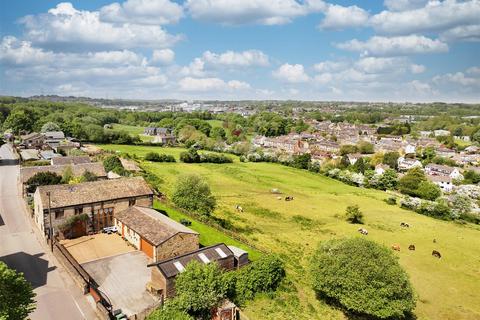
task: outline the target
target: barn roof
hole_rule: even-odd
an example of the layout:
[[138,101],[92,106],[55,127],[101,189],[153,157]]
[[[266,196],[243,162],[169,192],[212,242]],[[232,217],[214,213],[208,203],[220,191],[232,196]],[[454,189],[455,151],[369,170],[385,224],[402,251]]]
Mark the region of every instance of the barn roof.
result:
[[[57,174],[62,175],[65,170],[70,167],[74,176],[78,176],[82,175],[86,170],[94,174],[98,177],[106,177],[106,173],[102,163],[96,163],[85,163],[73,165],[56,165],[44,166],[22,167],[20,170],[20,181],[24,184],[32,177],[36,174],[40,172],[52,172]],[[52,158],[53,160],[58,158]]]
[[51,185],[38,187],[36,192],[40,192],[40,198],[44,208],[48,206],[48,199],[47,192],[51,192],[51,208],[60,208],[98,202],[142,196],[153,195],[153,192],[142,177],[134,177],[130,178],[124,178],[113,180],[103,180],[92,182],[88,182],[71,185]]
[[195,251],[189,253],[165,260],[148,265],[149,267],[156,266],[162,273],[166,278],[171,278],[176,276],[183,271],[187,264],[194,260],[200,263],[205,264],[214,261],[222,260],[234,256],[233,252],[224,244],[222,243],[207,247],[201,248]]
[[52,160],[52,165],[58,165],[73,164],[77,164],[90,163],[91,161],[89,157],[87,156],[68,156],[64,157],[61,157],[53,159]]
[[132,206],[125,210],[117,213],[115,213],[115,218],[133,230],[150,243],[156,247],[178,233],[198,234],[198,233],[173,220],[151,208],[136,206]]

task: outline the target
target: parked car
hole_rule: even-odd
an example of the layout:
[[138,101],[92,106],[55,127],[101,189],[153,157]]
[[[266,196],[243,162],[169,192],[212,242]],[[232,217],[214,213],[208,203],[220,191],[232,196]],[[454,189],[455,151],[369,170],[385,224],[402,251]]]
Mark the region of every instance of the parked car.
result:
[[114,233],[116,233],[118,230],[116,226],[110,226],[112,227],[107,227],[103,228],[102,232],[105,233],[109,234]]

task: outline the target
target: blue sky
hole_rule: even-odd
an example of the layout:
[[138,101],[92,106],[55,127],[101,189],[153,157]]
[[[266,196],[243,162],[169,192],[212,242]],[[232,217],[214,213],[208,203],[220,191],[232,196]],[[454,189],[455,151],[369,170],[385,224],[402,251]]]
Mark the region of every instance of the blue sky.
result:
[[457,0],[436,1],[418,0],[350,1],[294,0],[187,0],[68,1],[24,1],[2,1],[0,5],[0,94],[28,96],[38,94],[78,95],[95,97],[155,99],[173,98],[186,99],[286,99],[311,100],[409,101],[443,101],[480,102],[480,0],[461,1]]

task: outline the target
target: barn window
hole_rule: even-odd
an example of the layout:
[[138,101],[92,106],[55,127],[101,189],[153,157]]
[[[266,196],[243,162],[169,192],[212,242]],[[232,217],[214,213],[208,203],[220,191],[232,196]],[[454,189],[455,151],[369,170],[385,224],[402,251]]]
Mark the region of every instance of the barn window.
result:
[[55,219],[63,218],[64,214],[64,210],[56,210],[55,213]]
[[80,214],[84,213],[83,212],[83,207],[78,207],[76,208],[75,209],[75,215]]
[[130,199],[129,202],[129,206],[134,206],[136,203],[136,199]]

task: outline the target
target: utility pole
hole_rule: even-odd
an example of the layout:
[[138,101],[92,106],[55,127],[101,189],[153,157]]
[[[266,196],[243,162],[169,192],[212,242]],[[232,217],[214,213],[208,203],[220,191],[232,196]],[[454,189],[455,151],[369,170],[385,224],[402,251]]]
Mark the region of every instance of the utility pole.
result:
[[51,211],[51,195],[50,191],[47,191],[48,201],[49,222],[49,230],[50,244],[51,250],[53,253],[53,229]]

